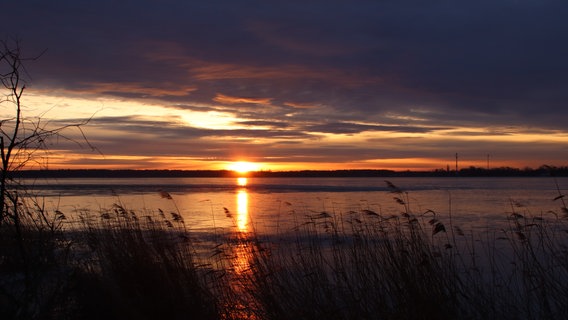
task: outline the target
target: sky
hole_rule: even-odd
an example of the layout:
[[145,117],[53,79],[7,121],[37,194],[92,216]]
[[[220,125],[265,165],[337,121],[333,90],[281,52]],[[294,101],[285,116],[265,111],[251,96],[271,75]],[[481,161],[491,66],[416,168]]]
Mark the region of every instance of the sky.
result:
[[[25,117],[37,117],[54,127],[92,119],[81,128],[95,150],[81,142],[81,133],[70,129],[65,138],[50,140],[48,168],[185,169],[226,169],[233,161],[253,161],[259,170],[309,170],[366,169],[427,170],[453,168],[457,152],[460,167],[537,167],[544,165],[564,166],[568,158],[568,18],[567,1],[528,0],[430,1],[409,0],[391,1],[290,0],[286,1],[83,0],[31,1],[21,0],[4,3],[0,12],[0,39],[18,39],[25,57],[42,56],[26,63],[28,85],[23,99]],[[10,110],[0,110],[2,118],[9,117]]]

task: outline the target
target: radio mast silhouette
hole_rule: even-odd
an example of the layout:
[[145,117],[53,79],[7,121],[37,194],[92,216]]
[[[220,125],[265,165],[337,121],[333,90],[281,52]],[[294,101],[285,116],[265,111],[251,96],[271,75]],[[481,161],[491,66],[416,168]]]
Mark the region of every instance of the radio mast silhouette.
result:
[[458,173],[458,153],[455,153],[455,172],[457,176]]

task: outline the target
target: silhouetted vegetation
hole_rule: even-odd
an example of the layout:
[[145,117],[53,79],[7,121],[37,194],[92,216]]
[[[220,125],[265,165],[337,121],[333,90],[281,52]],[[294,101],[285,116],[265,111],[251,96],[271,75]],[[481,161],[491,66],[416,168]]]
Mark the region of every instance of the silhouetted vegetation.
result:
[[[523,169],[506,167],[488,169],[477,167],[462,168],[457,172],[440,169],[431,171],[405,171],[383,170],[310,170],[284,171],[260,171],[246,173],[250,177],[297,177],[301,178],[310,177],[432,177],[517,177],[568,176],[568,167],[564,166],[558,167],[544,165],[536,169],[530,168]],[[118,170],[96,169],[77,169],[75,170],[25,170],[13,172],[11,177],[18,178],[132,178],[177,177],[232,177],[239,176],[239,174],[228,170]]]
[[44,209],[40,203],[21,207],[23,219],[18,230],[4,224],[1,231],[0,288],[0,316],[4,319],[154,319],[158,318],[233,319],[546,319],[561,318],[568,310],[568,240],[565,234],[568,229],[568,210],[561,192],[554,200],[559,203],[558,210],[535,214],[517,205],[504,218],[509,227],[478,232],[453,223],[450,211],[443,214],[430,210],[416,213],[408,201],[408,193],[391,183],[386,182],[400,213],[386,215],[370,208],[347,212],[321,211],[292,213],[296,222],[265,234],[232,230],[192,231],[179,213],[156,210],[134,212],[118,204],[98,212],[83,210],[63,228],[69,214]]
[[45,157],[46,145],[49,138],[66,138],[60,134],[66,129],[76,128],[80,131],[80,127],[89,121],[57,127],[52,127],[39,116],[24,114],[23,102],[29,79],[24,63],[37,59],[23,57],[19,41],[0,41],[0,105],[6,118],[0,119],[0,319],[22,319],[57,318],[66,302],[68,288],[69,244],[62,232],[61,226],[64,216],[60,213],[49,213],[40,202],[26,197],[25,190],[19,187],[18,181],[13,180],[15,172],[30,164],[41,164]]

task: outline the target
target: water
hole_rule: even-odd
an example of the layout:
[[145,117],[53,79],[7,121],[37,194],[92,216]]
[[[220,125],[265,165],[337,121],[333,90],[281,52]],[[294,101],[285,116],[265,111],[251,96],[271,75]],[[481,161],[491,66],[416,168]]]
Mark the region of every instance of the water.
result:
[[[255,230],[265,232],[291,225],[300,217],[327,212],[334,217],[364,210],[370,210],[386,215],[397,215],[406,209],[394,200],[395,196],[402,197],[413,213],[420,214],[430,210],[435,211],[439,219],[452,219],[453,223],[466,228],[486,228],[506,222],[506,218],[514,212],[525,215],[552,217],[551,211],[560,212],[561,202],[552,200],[559,195],[558,184],[562,194],[568,187],[568,178],[533,177],[529,178],[446,178],[393,178],[387,179],[405,192],[400,195],[391,193],[383,178],[150,178],[103,178],[70,178],[47,180],[24,181],[40,199],[44,201],[47,209],[56,210],[72,215],[79,211],[89,211],[97,213],[117,203],[130,210],[142,213],[156,212],[159,208],[165,212],[180,212],[188,226],[194,230],[210,230],[214,228],[237,228],[241,231]],[[167,193],[172,199],[163,196]]]

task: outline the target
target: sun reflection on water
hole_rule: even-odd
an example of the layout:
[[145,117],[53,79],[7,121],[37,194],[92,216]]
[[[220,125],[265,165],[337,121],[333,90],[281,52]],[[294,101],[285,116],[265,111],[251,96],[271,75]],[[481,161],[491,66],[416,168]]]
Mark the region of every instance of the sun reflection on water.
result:
[[249,244],[247,240],[249,229],[249,212],[248,208],[249,204],[248,193],[246,188],[247,182],[248,184],[247,178],[237,178],[237,185],[240,187],[236,195],[236,200],[237,214],[235,223],[237,236],[240,242],[233,248],[234,252],[234,258],[233,263],[234,269],[237,274],[245,274],[249,268],[250,251]]
[[235,278],[234,288],[236,293],[241,297],[242,302],[237,302],[230,311],[232,318],[241,319],[258,319],[248,306],[258,304],[254,296],[243,290],[243,284],[251,279],[251,269],[253,268],[254,242],[250,241],[254,237],[251,233],[255,230],[250,230],[249,203],[249,194],[246,186],[248,182],[247,178],[242,177],[237,179],[238,190],[236,196],[236,207],[237,214],[236,218],[234,235],[236,240],[232,246],[231,263]]
[[237,217],[236,224],[239,232],[248,232],[248,194],[246,189],[240,189],[237,193]]
[[237,180],[237,185],[241,187],[246,187],[248,182],[248,179],[245,177],[239,177]]

